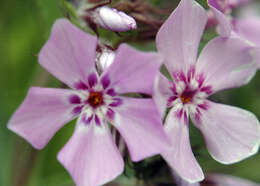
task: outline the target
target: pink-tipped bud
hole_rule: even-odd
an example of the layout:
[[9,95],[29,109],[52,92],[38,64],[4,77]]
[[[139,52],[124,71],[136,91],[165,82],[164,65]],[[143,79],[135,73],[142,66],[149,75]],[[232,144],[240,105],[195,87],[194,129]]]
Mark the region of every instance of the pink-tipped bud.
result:
[[136,29],[136,21],[130,16],[129,16],[123,12],[119,11],[115,9],[110,8],[106,6],[102,6],[104,7],[97,8],[93,16],[94,22],[101,27],[112,31],[119,32],[131,30]]

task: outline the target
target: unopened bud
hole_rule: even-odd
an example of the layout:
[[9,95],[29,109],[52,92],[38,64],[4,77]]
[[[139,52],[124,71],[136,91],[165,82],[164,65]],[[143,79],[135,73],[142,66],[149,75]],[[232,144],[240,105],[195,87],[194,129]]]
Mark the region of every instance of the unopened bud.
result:
[[114,62],[115,57],[115,53],[112,49],[107,47],[108,46],[99,45],[98,48],[96,61],[97,67],[99,72],[101,73],[107,70],[110,65]]
[[93,16],[94,22],[101,27],[105,29],[106,29],[117,32],[127,31],[129,30],[136,29],[136,21],[130,16],[129,16],[123,12],[119,11],[115,9],[110,8],[106,6],[102,6],[104,7],[97,8],[94,13]]

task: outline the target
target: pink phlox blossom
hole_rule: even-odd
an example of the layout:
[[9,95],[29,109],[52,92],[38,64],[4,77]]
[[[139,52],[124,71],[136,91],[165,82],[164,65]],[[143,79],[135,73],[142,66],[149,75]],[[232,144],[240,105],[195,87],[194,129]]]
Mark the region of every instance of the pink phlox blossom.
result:
[[255,73],[256,69],[250,52],[252,47],[239,38],[219,36],[208,42],[197,59],[200,40],[207,22],[207,13],[195,0],[182,0],[178,6],[162,26],[156,36],[156,44],[159,53],[162,57],[171,77],[168,79],[163,75],[159,73],[156,78],[154,89],[154,99],[162,117],[163,118],[168,107],[169,111],[165,120],[164,128],[172,143],[170,148],[166,151],[162,153],[163,157],[179,176],[191,183],[199,182],[204,179],[203,173],[192,152],[189,139],[189,117],[193,121],[194,125],[200,130],[204,137],[207,148],[212,157],[219,162],[226,164],[235,163],[255,154],[258,150],[260,138],[260,131],[259,122],[255,115],[245,110],[235,107],[213,102],[206,98],[221,90],[238,87],[248,83]]
[[61,81],[68,85],[72,89],[31,87],[23,103],[11,118],[8,124],[8,128],[24,138],[36,148],[41,149],[45,146],[57,131],[74,118],[78,117],[74,133],[68,142],[58,154],[58,160],[68,171],[74,180],[77,186],[93,186],[102,185],[120,175],[124,168],[124,162],[111,136],[109,123],[119,131],[127,146],[132,160],[138,161],[159,153],[164,149],[167,143],[167,138],[163,130],[159,114],[152,99],[126,97],[121,94],[136,93],[151,94],[153,89],[153,80],[160,66],[161,59],[155,52],[140,52],[123,43],[114,53],[113,63],[103,69],[101,76],[97,73],[95,61],[97,57],[96,51],[98,39],[80,30],[65,19],[59,19],[54,25],[49,39],[39,53],[39,64]]

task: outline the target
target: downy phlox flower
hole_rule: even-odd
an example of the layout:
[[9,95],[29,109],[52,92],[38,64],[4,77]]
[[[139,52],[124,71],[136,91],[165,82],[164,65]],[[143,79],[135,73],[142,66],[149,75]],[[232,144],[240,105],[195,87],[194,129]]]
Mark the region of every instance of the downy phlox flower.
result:
[[259,121],[252,113],[236,107],[215,103],[207,99],[212,94],[225,89],[237,87],[248,83],[255,73],[256,69],[250,52],[251,47],[245,42],[238,38],[231,38],[217,37],[210,41],[204,48],[197,59],[199,43],[207,21],[207,13],[196,1],[190,0],[182,0],[175,10],[161,27],[156,37],[156,43],[158,51],[162,57],[167,68],[171,76],[172,81],[159,73],[156,78],[154,90],[154,99],[163,119],[167,108],[170,109],[165,120],[164,128],[172,143],[170,148],[161,154],[168,163],[182,178],[191,183],[201,181],[204,177],[203,173],[192,152],[189,139],[189,116],[195,125],[203,134],[207,148],[212,157],[219,162],[226,164],[234,163],[242,160],[256,153],[259,147],[260,135]]
[[74,118],[78,117],[74,133],[68,142],[58,154],[58,159],[69,172],[78,186],[92,186],[101,185],[113,179],[123,171],[124,163],[122,158],[111,136],[109,123],[119,131],[127,146],[132,160],[137,161],[159,153],[165,148],[167,139],[161,123],[159,114],[152,99],[135,98],[120,96],[126,93],[137,93],[152,94],[153,86],[153,80],[161,62],[159,56],[155,53],[151,52],[147,53],[138,51],[124,44],[121,45],[115,53],[115,58],[113,63],[103,71],[102,75],[98,75],[95,66],[97,39],[73,26],[68,20],[61,19],[56,21],[53,27],[50,38],[39,53],[39,63],[54,76],[69,86],[72,89],[49,88],[31,87],[25,100],[9,121],[8,128],[24,138],[36,148],[41,149],[45,146],[56,132],[68,122]]

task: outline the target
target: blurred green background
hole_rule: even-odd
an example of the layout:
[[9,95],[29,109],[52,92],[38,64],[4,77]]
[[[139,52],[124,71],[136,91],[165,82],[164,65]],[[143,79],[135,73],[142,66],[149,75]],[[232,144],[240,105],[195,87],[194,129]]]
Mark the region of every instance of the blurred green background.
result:
[[[0,186],[74,186],[73,182],[69,175],[56,159],[57,153],[68,140],[72,133],[74,126],[74,122],[72,122],[59,131],[47,146],[41,151],[37,151],[31,148],[31,146],[21,138],[7,129],[6,125],[12,113],[16,110],[23,100],[30,86],[59,87],[60,83],[37,64],[37,55],[39,51],[48,38],[51,26],[57,17],[64,17],[65,13],[61,0],[1,0],[0,9]],[[232,165],[222,165],[213,160],[209,155],[206,149],[202,138],[200,132],[191,126],[191,139],[194,152],[205,173],[212,172],[218,172],[237,176],[255,181],[260,183],[260,155],[258,154],[239,163]],[[211,98],[216,101],[240,107],[253,112],[260,118],[260,88],[259,84],[260,78],[260,72],[258,72],[252,81],[246,86],[233,90],[225,91],[218,94]],[[171,177],[166,165],[160,158],[158,167],[156,164],[154,172],[159,172],[156,179],[163,183],[171,183]],[[123,185],[130,184],[136,174],[134,168],[127,165],[125,173],[119,180],[127,180]],[[140,49],[147,50],[154,47],[154,43],[148,43],[142,44],[132,43]],[[143,172],[150,162],[147,160],[138,164],[133,167],[141,167]],[[204,44],[213,35],[209,33],[204,36],[203,40]],[[154,5],[159,5],[164,1],[153,0]],[[137,185],[134,180],[132,185]],[[158,156],[154,159],[158,162]],[[173,3],[178,3],[177,0]]]

